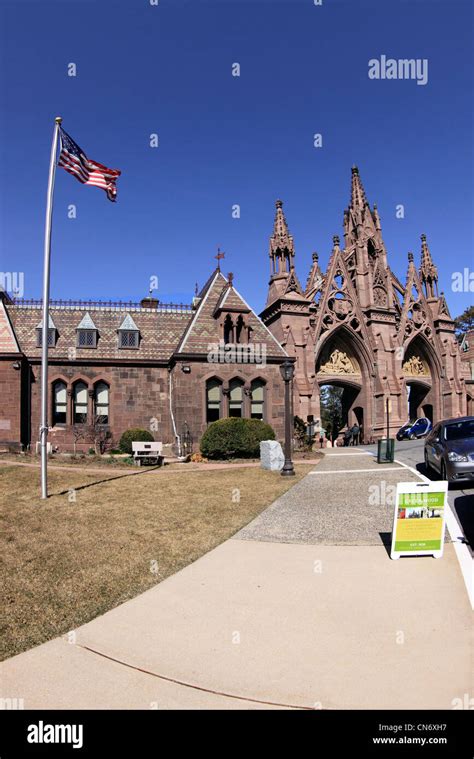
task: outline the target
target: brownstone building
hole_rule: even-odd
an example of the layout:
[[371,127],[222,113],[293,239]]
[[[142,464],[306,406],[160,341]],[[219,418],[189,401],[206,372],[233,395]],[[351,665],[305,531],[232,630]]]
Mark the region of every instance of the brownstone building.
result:
[[438,273],[431,256],[426,237],[421,234],[421,261],[417,270],[412,252],[408,254],[408,269],[404,285],[390,269],[377,207],[370,208],[357,167],[352,168],[350,204],[343,216],[344,244],[342,248],[338,236],[334,236],[332,251],[326,272],[321,272],[315,252],[305,287],[300,284],[295,267],[295,247],[283,213],[281,201],[277,201],[274,231],[270,241],[271,278],[266,307],[260,316],[290,355],[296,357],[296,373],[294,385],[294,410],[303,420],[312,415],[317,423],[320,417],[320,394],[322,386],[333,385],[343,388],[342,402],[345,419],[350,426],[357,422],[366,441],[383,437],[386,427],[386,407],[389,400],[390,432],[392,436],[410,417],[427,416],[431,421],[467,414],[466,384],[469,374],[455,337],[455,327],[442,292],[438,292]]
[[[295,269],[295,246],[284,215],[281,201],[277,201],[274,228],[270,240],[270,281],[266,305],[259,318],[235,288],[232,275],[225,278],[218,267],[190,305],[165,305],[150,297],[134,303],[51,301],[49,331],[49,441],[59,450],[71,450],[74,440],[82,450],[90,446],[80,432],[92,427],[109,430],[115,442],[128,427],[150,428],[156,439],[171,444],[186,428],[197,441],[210,421],[229,415],[261,418],[272,424],[280,440],[283,434],[283,382],[278,368],[289,355],[296,363],[293,397],[294,414],[319,426],[321,388],[332,384],[342,388],[345,422],[360,424],[365,441],[384,435],[386,399],[390,401],[391,435],[410,417],[425,415],[433,420],[466,414],[468,368],[461,356],[445,297],[438,290],[438,275],[424,234],[421,238],[421,262],[418,270],[410,252],[406,284],[402,284],[389,267],[377,207],[370,208],[356,167],[352,169],[351,202],[344,214],[344,247],[336,235],[326,273],[322,272],[315,252],[306,285],[302,286]],[[0,301],[0,444],[13,447],[34,446],[40,434],[41,301],[13,299],[3,292]]]
[[[283,432],[283,384],[278,366],[287,358],[285,351],[234,288],[233,282],[216,269],[191,305],[166,305],[147,297],[138,304],[51,301],[49,329],[49,441],[57,450],[71,450],[75,437],[78,450],[90,448],[92,427],[109,430],[116,444],[124,430],[135,427],[151,430],[157,440],[172,444],[186,428],[197,441],[209,422],[224,416],[242,416],[262,419],[271,423],[279,437]],[[13,301],[4,294],[0,303],[0,443],[15,447],[34,445],[39,438],[41,383],[41,301],[21,300]]]

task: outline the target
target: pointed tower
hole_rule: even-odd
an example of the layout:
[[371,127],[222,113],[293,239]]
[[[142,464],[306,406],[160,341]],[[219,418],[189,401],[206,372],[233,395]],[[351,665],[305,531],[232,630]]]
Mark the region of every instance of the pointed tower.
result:
[[380,217],[376,205],[371,209],[361,179],[358,168],[353,165],[351,175],[351,196],[350,203],[344,214],[343,224],[344,230],[346,263],[348,268],[361,305],[365,309],[390,309],[394,300],[392,290],[392,274],[388,266],[386,249],[383,241]]
[[305,297],[312,300],[321,288],[323,283],[323,278],[319,263],[319,256],[317,252],[313,252],[312,257],[312,265],[307,280],[305,291]]
[[302,295],[303,291],[296,275],[294,264],[295,251],[293,238],[289,230],[283,210],[283,204],[282,200],[277,200],[273,232],[270,238],[269,251],[271,273],[267,301],[267,306],[287,292],[295,292]]
[[437,298],[438,296],[438,274],[437,267],[434,265],[428,245],[426,235],[422,233],[421,238],[422,247],[421,254],[420,279],[423,285],[425,292],[426,299]]
[[[377,242],[381,242],[380,230],[377,229],[375,221],[372,215],[365,191],[360,176],[358,166],[353,166],[351,173],[351,198],[350,203],[344,214],[344,225],[345,247],[348,248],[352,246],[359,240],[374,236],[378,238]],[[378,225],[380,228],[380,221],[377,214],[377,219]]]
[[260,317],[264,323],[289,354],[297,359],[294,383],[294,413],[304,419],[315,412],[312,406],[312,400],[314,377],[314,348],[309,328],[309,319],[313,309],[312,298],[306,295],[297,276],[294,263],[295,251],[293,238],[289,231],[281,200],[277,200],[273,232],[270,238],[269,251],[271,270],[267,303]]

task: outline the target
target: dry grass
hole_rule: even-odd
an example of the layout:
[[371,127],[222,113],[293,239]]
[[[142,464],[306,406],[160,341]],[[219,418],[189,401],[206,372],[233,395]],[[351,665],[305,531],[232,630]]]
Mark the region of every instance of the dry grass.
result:
[[5,608],[2,614],[0,660],[69,631],[133,597],[182,568],[231,536],[310,470],[310,465],[296,464],[297,477],[287,478],[257,468],[179,473],[149,470],[133,475],[106,472],[102,475],[50,470],[50,491],[53,495],[44,503],[39,498],[39,471],[22,467],[0,467],[0,501],[2,525],[2,596]]

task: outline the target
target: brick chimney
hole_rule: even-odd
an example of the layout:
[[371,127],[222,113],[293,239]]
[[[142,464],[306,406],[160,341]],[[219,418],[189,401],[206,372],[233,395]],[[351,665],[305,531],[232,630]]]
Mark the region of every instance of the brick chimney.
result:
[[159,304],[159,300],[156,298],[150,296],[146,296],[140,301],[140,305],[142,308],[155,309],[157,308]]

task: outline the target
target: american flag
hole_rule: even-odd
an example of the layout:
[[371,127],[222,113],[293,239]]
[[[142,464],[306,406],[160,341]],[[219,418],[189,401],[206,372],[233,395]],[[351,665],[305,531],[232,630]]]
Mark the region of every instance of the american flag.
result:
[[117,194],[116,180],[122,171],[115,169],[111,169],[99,163],[88,158],[84,152],[64,130],[60,126],[61,149],[59,157],[58,165],[74,176],[82,183],[96,186],[105,190],[109,200],[115,202]]

